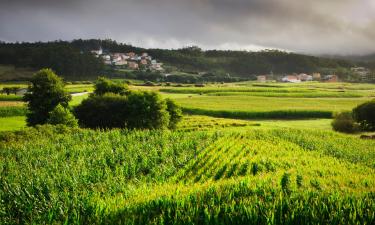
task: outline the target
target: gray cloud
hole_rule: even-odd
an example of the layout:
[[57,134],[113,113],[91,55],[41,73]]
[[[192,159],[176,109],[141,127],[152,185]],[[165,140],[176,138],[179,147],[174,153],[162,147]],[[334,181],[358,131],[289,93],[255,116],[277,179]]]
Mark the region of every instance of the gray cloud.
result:
[[239,49],[258,49],[263,47],[310,53],[361,54],[375,52],[375,3],[371,0],[222,0],[109,0],[105,1],[95,0],[69,0],[65,1],[51,0],[0,0],[0,39],[8,41],[29,41],[83,38],[111,38],[123,42],[145,47],[176,48],[192,44],[200,45],[204,48]]

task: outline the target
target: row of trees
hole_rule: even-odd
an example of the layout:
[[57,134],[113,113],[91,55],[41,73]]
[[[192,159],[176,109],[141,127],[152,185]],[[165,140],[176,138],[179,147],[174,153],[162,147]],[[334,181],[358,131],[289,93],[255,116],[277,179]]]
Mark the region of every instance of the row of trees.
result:
[[104,78],[99,78],[95,85],[95,91],[79,105],[70,111],[69,106],[69,102],[72,96],[64,90],[64,84],[61,78],[56,75],[51,69],[44,69],[36,73],[32,80],[30,86],[23,99],[28,103],[29,112],[27,115],[27,121],[28,125],[32,126],[40,124],[62,124],[73,127],[78,125],[88,128],[117,128],[140,129],[152,129],[175,128],[177,124],[182,118],[182,110],[170,99],[164,100],[157,92],[132,91],[124,84],[114,82]]
[[104,70],[104,65],[101,59],[97,58],[88,51],[83,51],[79,48],[75,47],[71,42],[55,41],[57,42],[40,43],[42,42],[32,43],[0,43],[0,64],[10,64],[19,67],[27,67],[36,69],[47,68],[51,68],[59,74],[70,79],[76,79],[82,77],[88,77],[97,76]]
[[2,94],[5,94],[10,95],[11,93],[16,95],[21,89],[20,87],[15,86],[13,87],[4,87],[1,91]]

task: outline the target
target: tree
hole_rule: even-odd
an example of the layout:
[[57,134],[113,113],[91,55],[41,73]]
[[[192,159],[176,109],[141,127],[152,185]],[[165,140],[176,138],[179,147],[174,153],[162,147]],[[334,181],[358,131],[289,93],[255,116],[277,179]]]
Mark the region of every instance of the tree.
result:
[[168,128],[173,129],[175,129],[178,123],[181,121],[182,117],[182,112],[181,107],[178,106],[174,101],[170,99],[166,99],[167,109],[168,112],[170,116]]
[[367,102],[360,105],[353,109],[353,116],[355,120],[359,123],[360,123],[362,129],[366,131],[375,131],[375,100],[374,100]]
[[71,95],[64,90],[64,84],[61,78],[56,75],[51,69],[42,69],[33,76],[31,80],[31,84],[28,88],[28,92],[25,94],[24,99],[27,103],[29,111],[27,115],[27,124],[30,126],[34,126],[38,124],[45,124],[49,117],[49,113],[54,110],[56,106],[60,104],[66,108],[68,104],[71,99]]
[[69,127],[78,127],[78,121],[70,111],[69,109],[65,108],[61,105],[60,104],[56,106],[54,110],[52,110],[49,114],[49,118],[47,119],[47,123],[50,124],[55,125],[60,124],[65,125]]
[[95,85],[95,87],[94,94],[99,95],[103,95],[107,93],[112,93],[122,95],[127,95],[125,94],[129,93],[129,89],[127,85],[122,83],[116,83],[110,80],[103,77],[99,77],[96,82]]

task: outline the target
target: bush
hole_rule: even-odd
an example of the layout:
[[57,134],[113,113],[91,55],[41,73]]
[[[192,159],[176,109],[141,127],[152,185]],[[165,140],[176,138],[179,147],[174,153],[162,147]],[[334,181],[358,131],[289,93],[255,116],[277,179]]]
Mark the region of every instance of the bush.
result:
[[162,99],[161,95],[155,92],[132,92],[128,97],[128,107],[129,119],[127,123],[127,128],[141,128],[152,129],[167,128],[169,124],[170,118],[169,114],[167,110],[167,106],[166,102]]
[[108,128],[151,129],[159,129],[169,127],[170,116],[167,110],[167,105],[160,95],[154,92],[132,92],[126,96],[123,96],[111,94],[100,96],[93,95],[87,99],[83,100],[81,104],[75,108],[75,114],[78,119],[81,126],[91,128]]
[[49,113],[49,117],[47,121],[48,124],[57,125],[59,124],[68,126],[69,127],[78,127],[78,122],[77,120],[71,112],[66,108],[65,108],[59,104],[59,105],[56,106],[54,110]]
[[110,80],[103,77],[99,77],[95,84],[95,89],[94,94],[99,95],[103,95],[107,93],[112,93],[121,95],[125,95],[129,93],[129,89],[127,85],[120,83],[116,83]]
[[367,102],[360,105],[353,109],[353,117],[360,125],[363,130],[368,131],[375,131],[375,100],[374,100]]
[[82,101],[82,103],[75,108],[74,113],[77,118],[79,122],[80,126],[90,128],[125,128],[126,122],[128,120],[127,115],[127,104],[128,102],[127,97],[111,94],[99,96],[97,95],[93,95],[86,99]]
[[343,112],[336,115],[335,115],[334,119],[331,124],[333,129],[334,130],[339,132],[348,133],[353,133],[358,131],[359,130],[359,126],[358,125],[353,118],[351,112]]
[[167,109],[168,112],[170,116],[168,128],[173,129],[175,129],[178,123],[181,121],[182,117],[182,111],[181,107],[178,106],[174,101],[170,99],[166,99]]
[[54,110],[57,105],[60,104],[64,107],[68,107],[68,103],[71,99],[71,95],[64,90],[64,83],[61,78],[56,75],[52,70],[48,69],[42,69],[34,75],[31,81],[31,85],[28,89],[28,93],[26,93],[24,97],[24,101],[28,102],[28,108],[30,112],[27,115],[27,125],[34,126],[38,124],[45,124],[49,117],[49,113]]

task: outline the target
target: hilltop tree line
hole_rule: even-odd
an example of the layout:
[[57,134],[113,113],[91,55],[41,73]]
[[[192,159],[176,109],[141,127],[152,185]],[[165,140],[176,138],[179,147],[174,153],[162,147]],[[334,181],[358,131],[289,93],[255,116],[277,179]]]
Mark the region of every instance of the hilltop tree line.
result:
[[101,60],[89,52],[92,50],[101,48],[105,51],[110,52],[134,52],[139,54],[143,52],[147,52],[152,56],[165,64],[167,72],[175,70],[191,73],[205,72],[213,74],[219,77],[231,76],[251,79],[256,74],[268,74],[272,72],[276,74],[302,73],[342,71],[353,66],[353,63],[343,59],[331,59],[304,55],[274,50],[266,50],[258,52],[240,51],[226,51],[216,50],[204,51],[196,46],[173,50],[159,49],[148,49],[140,48],[110,40],[100,40],[96,39],[84,40],[79,39],[70,42],[64,41],[57,41],[44,43],[40,42],[32,43],[0,43],[0,64],[10,64],[20,67],[29,67],[37,69],[46,68],[51,68],[59,74],[69,79],[73,79],[79,77],[96,77],[101,74],[112,75],[113,71],[106,69]]

